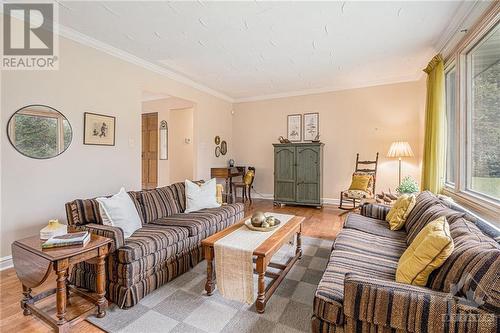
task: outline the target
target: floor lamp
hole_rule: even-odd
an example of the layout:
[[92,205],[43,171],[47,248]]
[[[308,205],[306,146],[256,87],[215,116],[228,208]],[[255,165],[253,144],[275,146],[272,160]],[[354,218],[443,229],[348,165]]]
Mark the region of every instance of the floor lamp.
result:
[[401,161],[402,157],[413,157],[414,155],[410,146],[408,142],[404,141],[397,141],[392,143],[388,152],[387,157],[396,158],[398,158],[399,162],[399,183],[397,184],[401,185]]

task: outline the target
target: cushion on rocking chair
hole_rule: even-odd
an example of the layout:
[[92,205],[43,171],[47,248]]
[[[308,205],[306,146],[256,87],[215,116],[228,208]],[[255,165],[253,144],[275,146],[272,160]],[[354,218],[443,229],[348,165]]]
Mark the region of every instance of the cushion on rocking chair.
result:
[[366,191],[368,188],[370,184],[370,180],[372,179],[372,175],[362,174],[358,174],[354,173],[352,177],[352,181],[349,190],[355,190]]
[[344,197],[350,199],[360,199],[373,198],[373,194],[369,191],[353,190],[347,190],[342,192]]

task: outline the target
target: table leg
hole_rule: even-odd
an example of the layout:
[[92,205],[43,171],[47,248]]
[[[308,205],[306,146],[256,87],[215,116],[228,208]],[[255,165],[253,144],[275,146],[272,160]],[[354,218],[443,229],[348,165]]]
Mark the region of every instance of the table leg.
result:
[[225,191],[226,203],[230,203],[230,201],[229,197],[230,193],[229,178],[226,178],[225,181]]
[[23,310],[23,315],[27,316],[32,314],[31,310],[25,305],[32,299],[31,293],[32,289],[27,287],[23,285],[22,287],[23,291],[23,299],[21,302],[21,307]]
[[97,312],[97,317],[100,318],[104,317],[106,315],[106,311],[107,302],[105,298],[105,289],[106,285],[105,272],[105,255],[99,255],[97,258],[97,283],[96,290],[98,299],[97,302],[98,311]]
[[[70,284],[68,279],[66,279],[66,300],[67,304],[71,304],[70,294],[70,290],[69,286]],[[70,268],[68,268],[67,271],[66,276],[69,276],[70,272]]]
[[302,255],[301,238],[301,234],[300,230],[297,234],[297,239],[296,254],[299,254],[299,259],[301,259]]
[[258,257],[256,263],[256,269],[258,276],[258,293],[256,303],[256,309],[258,313],[264,313],[265,309],[266,302],[265,299],[265,279],[266,265],[265,261],[263,257]]
[[67,322],[65,318],[66,310],[66,285],[67,271],[67,267],[63,267],[59,268],[56,264],[56,271],[57,279],[56,292],[57,312],[56,316],[58,320],[57,321],[57,325],[62,325]]
[[230,198],[231,202],[229,203],[234,203],[236,201],[235,198],[233,200],[233,188],[232,177],[229,177],[229,185],[230,189],[229,190]]
[[205,290],[206,290],[208,296],[212,295],[215,288],[215,273],[213,261],[214,261],[214,253],[212,248],[205,248],[205,258],[207,262],[207,278],[205,286]]

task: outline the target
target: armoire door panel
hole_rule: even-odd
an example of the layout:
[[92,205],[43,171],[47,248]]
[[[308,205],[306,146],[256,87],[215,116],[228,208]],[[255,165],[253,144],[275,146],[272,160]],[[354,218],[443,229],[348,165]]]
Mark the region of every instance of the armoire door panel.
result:
[[295,169],[295,147],[284,147],[275,150],[275,198],[279,200],[288,201],[295,201],[295,184],[296,180]]
[[315,183],[319,182],[319,148],[308,148],[297,147],[297,182]]
[[296,193],[297,199],[298,202],[311,203],[317,203],[320,201],[319,194],[319,184],[317,183],[298,183],[297,185],[297,189]]
[[319,176],[320,154],[319,148],[315,147],[297,147],[297,189],[296,191],[297,201],[301,202],[312,203],[320,201],[319,192],[320,189],[319,184]]

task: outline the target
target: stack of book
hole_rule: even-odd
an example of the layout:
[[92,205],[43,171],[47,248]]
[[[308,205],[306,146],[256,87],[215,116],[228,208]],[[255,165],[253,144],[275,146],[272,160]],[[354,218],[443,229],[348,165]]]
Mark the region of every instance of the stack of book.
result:
[[46,242],[42,243],[42,249],[56,248],[61,247],[74,247],[83,246],[90,241],[90,234],[87,230],[82,232],[70,233],[64,235],[56,236],[49,238]]

